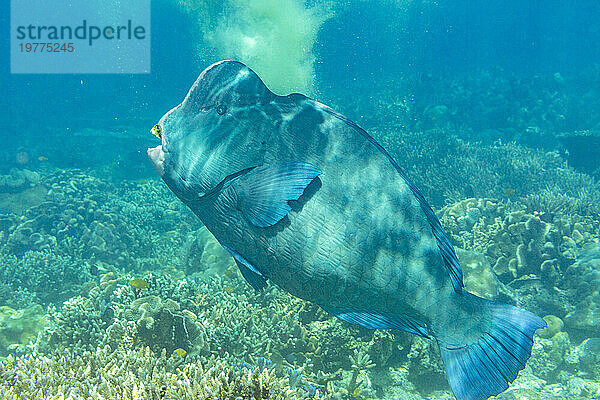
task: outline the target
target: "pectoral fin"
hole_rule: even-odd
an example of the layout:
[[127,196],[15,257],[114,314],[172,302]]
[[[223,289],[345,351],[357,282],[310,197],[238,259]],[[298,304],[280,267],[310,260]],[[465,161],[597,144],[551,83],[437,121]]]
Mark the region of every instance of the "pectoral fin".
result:
[[274,225],[286,216],[291,209],[287,201],[298,200],[311,181],[321,174],[321,170],[314,165],[304,162],[285,162],[272,165],[258,167],[250,171],[239,178],[234,186],[238,196],[238,207],[250,223],[258,227],[264,228]]

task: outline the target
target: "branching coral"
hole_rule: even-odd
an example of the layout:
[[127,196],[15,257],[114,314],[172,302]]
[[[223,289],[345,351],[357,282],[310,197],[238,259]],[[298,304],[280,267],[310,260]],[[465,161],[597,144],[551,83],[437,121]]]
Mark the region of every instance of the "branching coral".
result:
[[288,380],[277,375],[273,369],[244,366],[233,366],[213,358],[184,364],[173,356],[168,356],[165,351],[157,355],[146,348],[135,350],[113,352],[106,348],[80,354],[67,351],[63,355],[51,357],[32,355],[21,357],[10,357],[0,362],[0,391],[3,399],[15,400],[25,398],[31,399],[70,398],[76,400],[90,399],[148,400],[165,399],[192,400],[197,399],[220,400],[244,398],[253,399],[306,399],[310,397],[306,391],[288,386]]
[[528,197],[527,204],[531,206],[530,211],[546,212],[551,211],[545,204],[554,203],[553,197],[561,197],[580,214],[597,218],[600,214],[600,185],[589,176],[578,172],[566,165],[557,152],[545,152],[540,150],[527,148],[511,143],[480,144],[463,141],[442,130],[431,130],[423,132],[398,132],[387,127],[370,131],[409,174],[411,178],[433,205],[439,207],[449,202],[456,202],[469,198],[492,198],[515,201],[521,201]]
[[28,251],[20,257],[0,252],[0,262],[4,265],[0,272],[0,282],[8,286],[15,291],[22,289],[34,292],[36,302],[44,304],[54,303],[59,304],[75,294],[81,286],[91,279],[90,267],[88,263],[75,261],[72,257],[65,255],[60,255],[50,249],[38,251]]

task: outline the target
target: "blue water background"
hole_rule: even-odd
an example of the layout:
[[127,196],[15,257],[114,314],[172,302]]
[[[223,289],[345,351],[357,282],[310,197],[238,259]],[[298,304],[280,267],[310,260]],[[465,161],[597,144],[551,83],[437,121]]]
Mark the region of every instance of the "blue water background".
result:
[[[500,0],[461,1],[414,1],[399,15],[399,8],[391,2],[354,2],[334,3],[335,15],[323,25],[315,45],[318,97],[326,103],[335,94],[339,96],[360,96],[362,87],[403,79],[412,82],[432,77],[449,79],[484,69],[499,68],[527,76],[543,73],[573,74],[600,62],[600,3],[594,0],[584,0],[575,2],[526,0],[508,2]],[[141,137],[164,112],[179,103],[201,70],[216,59],[211,49],[199,53],[197,46],[200,36],[195,21],[172,2],[158,0],[152,2],[152,73],[147,75],[11,75],[9,71],[8,44],[6,40],[0,42],[4,56],[0,64],[2,95],[0,99],[0,125],[4,143],[15,144],[28,137],[52,141],[54,136],[86,128],[110,129],[127,126],[125,135]],[[4,37],[9,38],[8,2],[3,2],[0,20],[4,27]],[[65,156],[64,168],[84,161]],[[151,136],[137,142],[141,149],[152,142]],[[358,118],[359,111],[341,109],[352,118]],[[132,147],[125,149],[110,149],[109,154],[136,150]],[[11,167],[9,160],[0,164],[0,169],[5,170]],[[132,159],[131,163],[142,163],[142,157]],[[372,97],[365,96],[364,103],[372,101]]]

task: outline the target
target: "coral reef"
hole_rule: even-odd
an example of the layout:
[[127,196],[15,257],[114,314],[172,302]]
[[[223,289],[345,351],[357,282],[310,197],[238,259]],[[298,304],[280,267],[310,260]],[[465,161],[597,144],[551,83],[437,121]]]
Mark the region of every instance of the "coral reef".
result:
[[[370,129],[369,132],[380,142],[405,170],[410,171],[409,175],[431,204],[439,208],[449,202],[456,202],[469,198],[492,198],[508,201],[523,201],[528,198],[529,209],[541,212],[557,213],[552,207],[554,203],[562,203],[566,214],[573,212],[583,216],[600,216],[600,186],[593,178],[565,165],[565,160],[556,152],[547,152],[537,149],[526,148],[510,142],[489,144],[473,143],[459,139],[444,130],[437,130],[400,132],[387,127]],[[573,209],[565,209],[566,203]]]
[[[16,224],[8,228],[5,249],[17,255],[21,255],[26,251],[52,249],[60,254],[85,259],[99,260],[111,264],[126,264],[128,259],[129,248],[133,248],[136,241],[126,223],[114,211],[110,212],[105,204],[106,192],[110,190],[110,186],[104,182],[81,173],[58,172],[44,179],[44,184],[49,188],[45,202],[28,210]],[[143,246],[144,240],[137,240],[137,246]]]
[[[210,255],[219,250],[216,246],[203,247],[210,239],[208,234],[197,235],[198,227],[191,228],[185,217],[194,217],[182,205],[164,196],[164,191],[147,182],[139,183],[126,183],[117,188],[106,181],[76,170],[64,171],[58,170],[40,179],[44,186],[44,201],[27,209],[20,218],[10,214],[0,214],[0,259],[6,267],[0,270],[0,290],[7,290],[7,296],[1,298],[7,305],[18,306],[29,300],[44,304],[58,304],[77,293],[82,285],[103,272],[115,270],[156,270],[168,266],[179,266],[193,258],[198,248],[184,245],[200,237],[200,252],[195,255],[201,262],[210,263],[215,259]],[[31,296],[16,296],[19,292],[30,292]],[[176,225],[177,231],[169,230]]]
[[[15,293],[22,289],[33,292],[30,300],[43,304],[59,304],[77,293],[83,284],[87,283],[92,277],[89,264],[85,262],[77,262],[71,256],[57,254],[50,248],[45,247],[39,251],[27,251],[20,258],[0,252],[0,261],[4,267],[0,270],[0,282],[8,287]],[[34,232],[29,238],[38,237]]]
[[[519,304],[542,314],[553,314],[564,320],[571,334],[575,334],[574,330],[581,330],[580,334],[599,335],[596,312],[597,292],[600,287],[595,259],[598,253],[595,246],[600,234],[597,220],[587,216],[541,213],[515,202],[500,202],[492,200],[470,198],[445,207],[440,213],[440,219],[457,246],[483,252],[492,266],[492,270],[506,289],[505,294]],[[467,274],[465,281],[470,279]]]
[[20,192],[28,188],[34,187],[40,183],[41,178],[39,173],[28,169],[20,169],[12,168],[8,175],[0,175],[0,193],[11,193]]
[[[164,350],[167,354],[182,353],[188,358],[213,355],[233,363],[243,361],[249,363],[260,357],[265,357],[272,361],[282,373],[287,367],[301,374],[307,385],[334,394],[357,392],[365,395],[373,391],[369,379],[372,364],[380,368],[397,363],[403,352],[400,347],[415,348],[411,336],[401,333],[395,334],[358,328],[333,318],[315,306],[295,298],[272,287],[261,293],[256,293],[236,273],[211,278],[205,281],[181,280],[168,276],[144,275],[147,287],[137,289],[129,284],[131,277],[109,273],[102,276],[99,282],[84,286],[83,294],[66,301],[61,309],[50,308],[51,323],[29,347],[34,351],[50,354],[61,354],[65,351],[89,352],[98,347],[108,346],[113,350],[133,346],[149,346],[156,354]],[[415,368],[430,368],[426,351],[416,354],[410,359]],[[445,379],[439,369],[439,355],[435,360],[441,379]],[[370,365],[358,370],[352,365]]]
[[33,305],[25,309],[16,309],[6,306],[0,306],[0,356],[7,356],[7,350],[17,349],[20,344],[27,343],[36,340],[38,334],[47,323],[47,318],[41,306],[37,305]]
[[[590,64],[586,70],[567,76],[552,72],[530,76],[521,76],[509,71],[498,69],[471,71],[463,75],[403,74],[402,79],[354,82],[353,92],[362,92],[362,96],[349,96],[346,90],[334,87],[329,89],[330,102],[366,128],[380,127],[385,124],[403,135],[426,130],[451,131],[468,141],[488,143],[514,141],[522,145],[539,148],[549,151],[571,149],[580,142],[594,145],[594,134],[600,129],[599,85],[600,76],[597,64]],[[598,159],[586,149],[583,153],[568,153],[566,157],[578,167],[583,164],[582,171],[595,173],[588,167],[595,168],[587,155],[592,155],[591,160]],[[426,146],[436,147],[435,143],[426,142]],[[367,104],[362,100],[366,97],[371,98]]]
[[[4,170],[0,185],[0,398],[234,398],[371,398],[451,399],[436,343],[397,331],[369,330],[340,321],[317,307],[270,286],[258,294],[246,284],[231,258],[185,206],[154,180],[117,180],[82,170]],[[481,102],[482,92],[471,93],[457,82],[451,99],[440,101],[373,99],[374,106],[402,114],[383,129],[381,115],[373,114],[378,125],[371,131],[397,159],[436,207],[442,223],[456,247],[467,290],[487,298],[521,306],[544,316],[548,326],[536,335],[532,358],[515,383],[498,399],[539,398],[598,399],[600,374],[600,186],[592,179],[565,164],[577,156],[556,151],[582,135],[557,135],[549,127],[557,122],[570,129],[574,110],[565,109],[564,91],[552,98],[542,89],[541,105],[534,102],[534,89],[523,104],[504,105]],[[491,108],[464,127],[464,111],[456,107],[462,100],[464,108],[474,103]],[[536,143],[544,139],[544,151],[506,142],[506,138],[539,147]],[[509,80],[499,79],[496,83],[502,98]],[[509,120],[507,115],[516,106],[528,108]],[[573,165],[594,175],[593,165]],[[449,127],[458,127],[457,137],[448,134]]]
[[0,362],[0,392],[3,399],[39,399],[58,398],[85,399],[92,398],[128,400],[149,399],[208,399],[218,400],[243,398],[256,399],[306,399],[315,397],[303,389],[290,387],[286,378],[277,375],[273,369],[247,366],[233,366],[223,361],[212,358],[194,362],[183,362],[178,355],[170,356],[164,351],[157,355],[147,348],[115,351],[101,349],[77,355],[69,351],[53,357],[34,356],[10,357]]
[[194,290],[191,284],[186,281],[175,283],[163,277],[146,276],[150,286],[145,289],[136,289],[129,284],[130,278],[109,273],[102,276],[99,284],[92,283],[85,288],[85,295],[74,297],[65,302],[61,309],[50,309],[50,315],[53,323],[37,344],[38,349],[56,351],[56,349],[70,348],[90,351],[99,346],[109,345],[116,348],[129,341],[150,347],[158,353],[164,348],[170,353],[179,348],[192,355],[207,353],[209,345],[206,330],[194,312],[181,305],[191,304]]

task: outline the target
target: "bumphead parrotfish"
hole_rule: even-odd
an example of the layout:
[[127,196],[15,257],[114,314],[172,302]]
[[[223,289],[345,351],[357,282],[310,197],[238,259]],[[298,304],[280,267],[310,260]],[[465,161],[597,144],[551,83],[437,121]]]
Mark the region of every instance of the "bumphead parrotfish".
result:
[[300,94],[278,96],[271,92],[251,69],[236,61],[222,61],[210,66],[200,74],[182,103],[164,115],[151,130],[163,143],[147,151],[153,165],[166,184],[198,217],[235,260],[244,278],[257,290],[263,288],[268,280],[292,294],[315,303],[342,320],[369,328],[403,330],[438,342],[450,385],[457,399],[484,399],[504,391],[515,378],[530,356],[534,331],[546,325],[541,318],[525,310],[479,298],[463,289],[462,271],[452,245],[434,213],[420,192],[386,150],[355,123],[326,106]]

